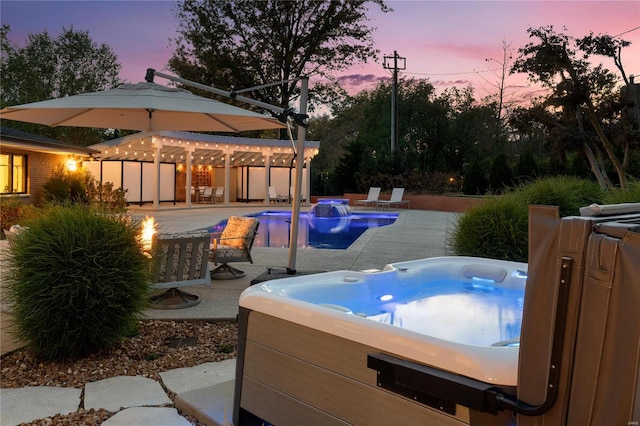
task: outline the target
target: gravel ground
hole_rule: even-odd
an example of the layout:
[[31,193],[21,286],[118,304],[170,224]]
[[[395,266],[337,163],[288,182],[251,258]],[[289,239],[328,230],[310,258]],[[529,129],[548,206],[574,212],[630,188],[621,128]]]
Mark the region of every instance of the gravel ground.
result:
[[[154,321],[141,321],[138,335],[127,339],[119,346],[104,352],[74,361],[62,362],[45,361],[34,357],[27,350],[22,349],[6,354],[1,359],[0,388],[12,388],[30,386],[54,386],[83,388],[86,383],[122,375],[147,377],[162,383],[159,373],[176,368],[190,367],[207,362],[220,361],[236,357],[237,345],[237,325],[231,322],[173,321]],[[60,415],[32,422],[31,425],[99,425],[114,414],[105,410],[80,411],[67,415]],[[195,425],[199,424],[193,419],[188,418]],[[169,397],[173,399],[175,395],[169,393]]]

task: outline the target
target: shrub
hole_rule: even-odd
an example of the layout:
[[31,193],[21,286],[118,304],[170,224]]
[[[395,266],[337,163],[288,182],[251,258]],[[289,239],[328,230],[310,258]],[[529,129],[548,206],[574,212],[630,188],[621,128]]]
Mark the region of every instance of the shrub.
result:
[[528,212],[527,207],[517,195],[507,194],[499,197],[488,199],[486,203],[470,210],[458,219],[451,238],[451,244],[456,255],[470,256],[526,262],[527,258],[528,231],[527,227],[528,219]]
[[463,193],[467,195],[484,195],[487,191],[488,183],[482,164],[478,159],[474,159],[467,171],[464,177],[463,189]]
[[69,203],[69,202],[86,204],[87,200],[85,184],[86,177],[84,172],[71,172],[67,171],[64,165],[58,165],[54,170],[50,178],[43,186],[45,193],[45,201],[62,204]]
[[127,211],[126,189],[120,188],[115,188],[112,182],[100,182],[92,178],[90,174],[86,174],[85,186],[87,189],[87,199],[92,206],[104,211],[115,213],[123,213]]
[[459,219],[453,232],[450,244],[455,254],[526,262],[528,258],[528,204],[555,205],[559,207],[561,217],[579,214],[579,208],[594,203],[602,203],[605,195],[595,182],[569,177],[554,177],[538,180],[518,187],[494,199],[490,199],[482,206],[471,209]]
[[123,215],[105,215],[79,205],[51,206],[46,213],[32,221],[29,229],[19,235],[11,249],[5,295],[13,310],[15,336],[22,340],[37,354],[49,359],[77,358],[114,345],[133,331],[141,313],[146,308],[150,282],[148,260],[141,251],[138,239],[139,228]]
[[[12,226],[17,224],[24,225],[33,218],[38,215],[38,209],[31,205],[27,205],[23,203],[16,197],[0,197],[0,229],[8,229]],[[1,238],[5,238],[4,233],[3,232]]]
[[604,203],[609,204],[632,203],[640,202],[640,180],[629,180],[626,185],[624,189],[619,189],[611,192],[606,195]]
[[557,176],[534,181],[530,183],[517,187],[514,191],[522,197],[525,204],[551,205],[559,207],[561,217],[572,215],[579,215],[579,208],[594,203],[602,203],[604,199],[605,194],[596,182],[574,177],[562,176]]
[[498,154],[493,160],[489,170],[489,174],[488,183],[492,191],[497,193],[502,192],[503,189],[512,185],[513,179],[513,174],[508,164],[505,154]]

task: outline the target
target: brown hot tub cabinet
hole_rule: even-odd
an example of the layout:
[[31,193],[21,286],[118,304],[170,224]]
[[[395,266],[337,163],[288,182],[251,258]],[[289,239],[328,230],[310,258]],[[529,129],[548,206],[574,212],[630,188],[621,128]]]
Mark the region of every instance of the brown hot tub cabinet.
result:
[[[591,425],[638,424],[640,417],[639,388],[640,328],[640,204],[610,215],[590,216],[559,218],[556,207],[532,207],[530,211],[530,253],[519,349],[508,346],[479,350],[479,356],[503,357],[504,370],[514,370],[515,380],[494,371],[475,371],[486,366],[481,362],[474,364],[466,357],[460,364],[473,364],[462,370],[417,361],[396,351],[366,344],[362,340],[345,338],[343,333],[332,333],[287,319],[287,306],[275,306],[270,295],[262,304],[240,302],[238,350],[233,419],[236,426],[257,424],[288,425],[540,425]],[[340,322],[340,308],[326,309],[336,322],[336,329],[352,327],[348,321]],[[516,363],[511,362],[516,349]]]

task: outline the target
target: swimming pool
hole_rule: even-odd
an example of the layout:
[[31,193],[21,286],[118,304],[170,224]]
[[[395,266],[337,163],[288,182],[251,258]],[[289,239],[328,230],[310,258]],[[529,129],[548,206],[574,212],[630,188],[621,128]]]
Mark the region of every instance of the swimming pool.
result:
[[[374,212],[376,213],[352,213],[346,216],[332,217],[321,217],[308,213],[300,213],[300,217],[298,237],[298,247],[317,249],[346,249],[368,229],[393,224],[397,218],[399,214]],[[258,213],[245,215],[251,217],[256,217],[260,223],[258,234],[254,242],[254,247],[289,248],[291,212],[287,211],[264,211]],[[221,234],[226,224],[226,219],[207,230],[214,234]]]

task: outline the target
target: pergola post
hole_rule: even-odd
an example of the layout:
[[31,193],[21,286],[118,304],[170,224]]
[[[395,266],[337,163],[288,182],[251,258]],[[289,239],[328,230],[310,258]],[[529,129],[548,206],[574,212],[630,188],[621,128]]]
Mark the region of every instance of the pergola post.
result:
[[270,205],[271,201],[269,192],[270,180],[270,169],[271,155],[269,151],[268,153],[264,153],[265,157],[265,195],[266,193],[265,199],[265,203],[267,206]]
[[155,210],[159,210],[160,188],[160,163],[162,143],[159,138],[154,138],[152,135],[151,142],[153,147],[154,157],[154,191],[153,206]]
[[193,149],[189,148],[185,148],[186,156],[186,171],[185,169],[186,177],[186,202],[187,208],[191,208],[192,206],[191,194],[192,182],[192,155]]
[[225,182],[224,201],[224,205],[227,206],[229,205],[229,201],[230,179],[230,155],[227,151],[224,158],[225,160],[224,166],[225,168]]

